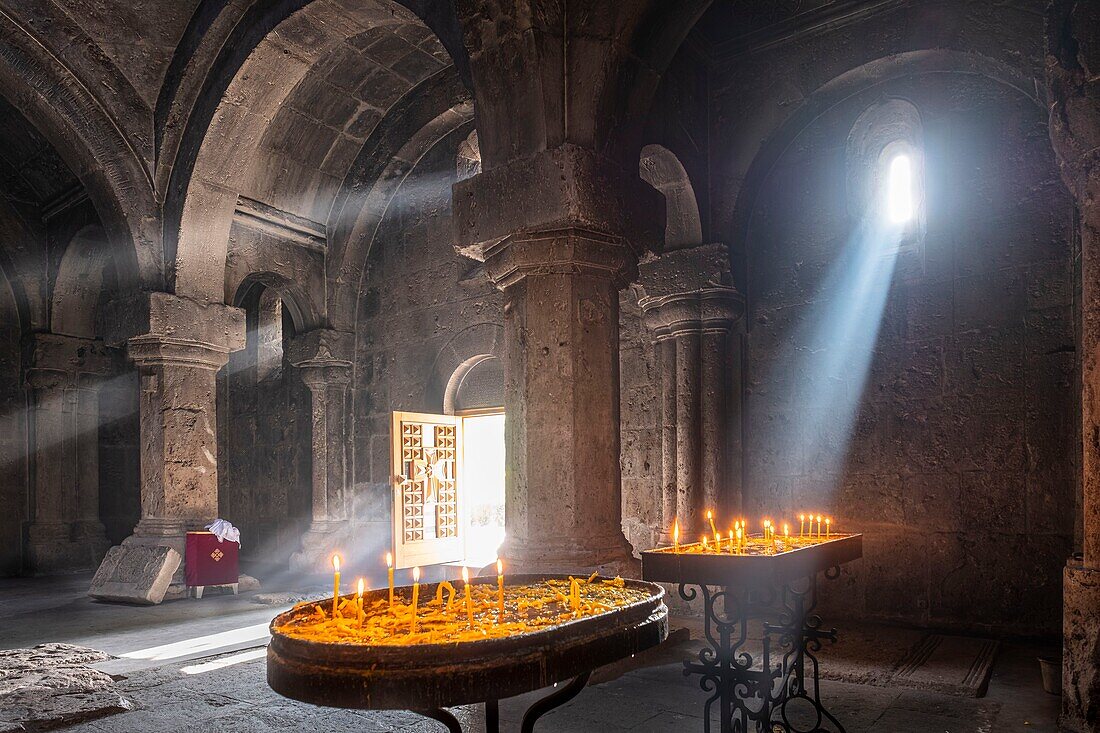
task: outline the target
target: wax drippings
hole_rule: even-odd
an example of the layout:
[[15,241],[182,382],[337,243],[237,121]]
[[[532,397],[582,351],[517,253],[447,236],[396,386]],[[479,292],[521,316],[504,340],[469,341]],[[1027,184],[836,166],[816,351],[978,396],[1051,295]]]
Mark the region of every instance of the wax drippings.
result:
[[744,538],[739,545],[735,539],[731,541],[726,537],[722,538],[719,549],[712,540],[705,545],[697,543],[660,548],[654,551],[672,554],[746,555],[764,556],[777,554],[841,539],[850,535],[833,532],[829,537],[806,536],[800,537],[794,534],[787,536],[776,534],[773,539],[766,539],[760,535],[752,535]]
[[[447,598],[438,593],[434,599],[420,603],[416,611],[416,628],[412,631],[413,608],[408,598],[396,596],[391,610],[387,597],[365,598],[361,613],[352,595],[342,599],[335,617],[331,614],[331,602],[305,603],[295,608],[291,620],[275,629],[276,633],[295,638],[324,643],[402,646],[420,644],[457,642],[513,636],[540,630],[574,619],[602,614],[649,598],[648,591],[627,586],[621,578],[598,580],[595,574],[587,578],[552,579],[525,585],[505,585],[505,612],[503,622],[498,622],[498,592],[495,584],[471,584],[472,625],[467,614],[464,588],[457,588],[449,611]],[[575,597],[570,591],[576,585]]]

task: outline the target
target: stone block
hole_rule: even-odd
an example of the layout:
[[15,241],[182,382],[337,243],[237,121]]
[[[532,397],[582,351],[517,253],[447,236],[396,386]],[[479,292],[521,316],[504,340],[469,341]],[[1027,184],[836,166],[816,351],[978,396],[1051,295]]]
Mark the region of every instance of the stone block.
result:
[[182,558],[177,550],[162,546],[127,545],[111,547],[93,578],[88,594],[95,599],[149,605],[157,604],[162,601],[174,574],[181,564]]
[[1094,731],[1100,715],[1100,612],[1100,571],[1081,567],[1080,563],[1072,562],[1064,571],[1063,669],[1062,676],[1063,693],[1060,723],[1063,730],[1079,733]]

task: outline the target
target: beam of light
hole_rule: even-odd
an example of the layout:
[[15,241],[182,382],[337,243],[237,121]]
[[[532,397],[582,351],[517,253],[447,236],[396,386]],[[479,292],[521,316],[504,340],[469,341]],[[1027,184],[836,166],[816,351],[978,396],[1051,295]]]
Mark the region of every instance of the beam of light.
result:
[[896,224],[903,224],[912,218],[914,209],[913,194],[912,166],[909,156],[900,153],[890,161],[887,178],[887,214],[889,222]]
[[234,665],[263,658],[266,656],[267,648],[264,646],[259,648],[228,656],[209,662],[182,667],[179,671],[183,674],[190,675],[201,674]]
[[196,656],[221,650],[233,645],[252,643],[266,644],[270,636],[268,622],[262,623],[228,631],[194,638],[117,655],[122,658],[161,661],[180,658],[186,656]]
[[[858,225],[828,272],[806,312],[789,333],[780,334],[781,348],[771,382],[796,393],[791,414],[764,423],[765,429],[759,440],[781,462],[793,461],[799,466],[794,473],[813,476],[814,490],[821,492],[821,505],[826,505],[843,474],[878,336],[892,278],[902,226],[884,223],[881,216],[870,216]],[[789,474],[788,467],[780,466],[762,469],[766,477]]]

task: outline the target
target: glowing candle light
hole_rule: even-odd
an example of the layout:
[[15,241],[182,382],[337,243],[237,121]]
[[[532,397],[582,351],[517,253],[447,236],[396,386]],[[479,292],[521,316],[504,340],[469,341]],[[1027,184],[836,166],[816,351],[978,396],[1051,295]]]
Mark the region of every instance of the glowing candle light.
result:
[[799,514],[800,524],[800,532],[799,536],[800,538],[804,537],[805,529],[805,514]]
[[736,527],[736,535],[738,550],[742,549],[743,541],[743,531],[741,527]]
[[710,525],[711,530],[713,535],[717,535],[717,533],[713,519],[713,513],[709,509],[706,513],[706,517]]
[[730,551],[734,552],[736,548],[735,543],[735,529],[731,529],[729,532],[729,541]]
[[499,558],[496,563],[497,567],[498,601],[498,623],[503,623],[504,617],[504,586],[503,563]]
[[785,540],[789,540],[789,525],[785,523],[783,525],[783,532],[784,538]]
[[412,618],[411,622],[410,633],[415,633],[417,624],[417,613],[419,590],[419,582],[421,574],[419,567],[413,567],[413,574],[412,609]]
[[356,602],[358,613],[358,624],[361,628],[365,615],[363,612],[363,599],[365,588],[365,582],[363,578],[359,578],[357,582],[357,597]]
[[820,540],[821,536],[821,532],[822,516],[818,514],[816,518],[817,524],[817,536]]
[[340,582],[340,556],[334,553],[332,560],[334,571],[334,589],[332,605],[332,614],[334,618],[339,615],[338,606]]
[[826,527],[826,538],[828,539],[831,534],[831,518],[826,517],[825,521]]
[[472,628],[473,622],[473,617],[469,573],[467,567],[462,567],[462,577],[465,587],[465,603],[468,619],[468,623]]
[[392,611],[394,600],[394,577],[393,558],[392,553],[388,552],[386,554],[386,562],[388,570],[388,576],[389,606],[391,611]]
[[704,534],[702,537],[702,542],[701,540],[702,548],[703,552],[706,552],[708,548],[706,535]]
[[679,553],[679,531],[678,520],[674,520],[673,533],[674,548],[674,552]]

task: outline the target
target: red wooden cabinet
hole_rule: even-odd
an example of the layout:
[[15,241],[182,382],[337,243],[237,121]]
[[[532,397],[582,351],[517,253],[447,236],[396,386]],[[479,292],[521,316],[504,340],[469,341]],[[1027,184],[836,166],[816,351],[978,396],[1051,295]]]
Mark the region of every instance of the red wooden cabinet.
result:
[[187,586],[195,588],[195,597],[201,598],[205,585],[232,585],[236,593],[239,574],[239,545],[234,541],[220,541],[213,533],[206,531],[192,531],[187,533],[185,555],[185,574]]

